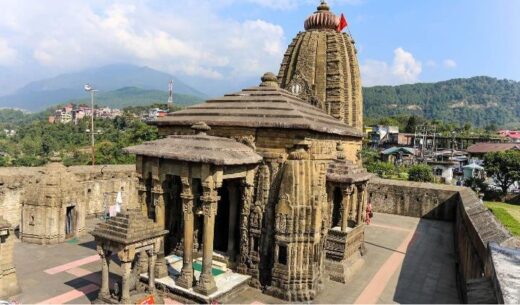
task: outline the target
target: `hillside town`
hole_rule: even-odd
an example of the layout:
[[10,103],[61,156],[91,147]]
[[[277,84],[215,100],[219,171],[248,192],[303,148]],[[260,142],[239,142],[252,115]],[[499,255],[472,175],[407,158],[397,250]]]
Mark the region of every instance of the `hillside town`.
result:
[[48,122],[52,124],[56,123],[67,124],[71,123],[76,124],[82,119],[94,115],[94,117],[104,119],[113,119],[117,117],[122,115],[122,111],[119,109],[113,109],[109,107],[104,107],[96,108],[92,112],[92,108],[85,105],[77,105],[70,103],[60,108],[55,110],[54,114],[48,117]]
[[[485,181],[492,187],[496,187],[493,177],[487,176],[484,164],[484,156],[489,153],[512,151],[520,151],[520,131],[500,130],[491,136],[461,135],[455,132],[451,135],[444,136],[433,131],[435,126],[419,126],[416,133],[408,133],[400,132],[398,126],[391,126],[375,125],[364,129],[366,136],[366,145],[380,153],[380,160],[390,163],[396,166],[409,166],[422,163],[429,165],[437,182],[442,183],[463,186],[468,179],[481,179]],[[520,192],[520,185],[514,183],[509,191]]]

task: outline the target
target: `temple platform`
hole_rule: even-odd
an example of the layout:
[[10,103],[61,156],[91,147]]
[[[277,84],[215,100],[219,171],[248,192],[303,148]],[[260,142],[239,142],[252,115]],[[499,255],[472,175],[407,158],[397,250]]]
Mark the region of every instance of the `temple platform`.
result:
[[[156,279],[156,286],[162,290],[168,291],[175,297],[179,297],[180,301],[187,299],[199,303],[210,303],[214,300],[223,298],[234,293],[242,290],[242,288],[247,287],[251,276],[240,274],[233,271],[220,262],[214,260],[212,271],[215,281],[217,287],[217,291],[209,295],[204,295],[197,292],[192,288],[188,289],[176,285],[175,281],[179,277],[182,266],[182,258],[174,255],[166,256],[166,261],[169,273],[169,276]],[[200,260],[193,260],[194,276],[198,280],[201,270],[201,264]],[[142,273],[140,278],[146,282],[148,278],[146,273]],[[220,254],[214,253],[214,258]]]

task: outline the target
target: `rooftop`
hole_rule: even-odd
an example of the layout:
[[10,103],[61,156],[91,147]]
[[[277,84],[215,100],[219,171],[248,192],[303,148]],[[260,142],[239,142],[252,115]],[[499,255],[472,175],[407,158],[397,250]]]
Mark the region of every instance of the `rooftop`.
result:
[[317,132],[349,136],[362,137],[362,132],[332,117],[320,109],[305,102],[289,92],[279,88],[276,76],[271,73],[266,73],[262,79],[260,86],[247,89],[215,99],[206,101],[205,103],[189,107],[187,109],[171,113],[167,116],[150,123],[161,126],[173,125],[178,126],[190,126],[197,122],[202,121],[211,126],[227,126],[240,127],[263,128],[297,129],[312,130]]
[[210,163],[216,165],[236,165],[255,164],[259,163],[262,159],[252,148],[235,140],[227,138],[210,136],[203,132],[210,129],[204,122],[191,126],[200,132],[194,135],[174,135],[167,138],[149,142],[140,145],[129,147],[124,149],[126,152],[138,155],[162,158],[166,159],[199,163]]
[[138,242],[144,240],[161,236],[167,233],[159,224],[157,224],[143,215],[141,211],[127,211],[117,214],[117,216],[110,218],[108,221],[99,223],[91,233],[95,237],[117,242],[126,245]]
[[497,152],[506,151],[514,149],[519,150],[520,148],[520,144],[516,143],[479,143],[472,145],[466,150],[470,153],[480,153]]

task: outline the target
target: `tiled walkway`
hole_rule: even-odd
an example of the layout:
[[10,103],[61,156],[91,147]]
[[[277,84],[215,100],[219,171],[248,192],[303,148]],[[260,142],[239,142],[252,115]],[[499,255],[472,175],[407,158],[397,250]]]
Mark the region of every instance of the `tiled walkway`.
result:
[[[459,303],[455,283],[455,261],[453,243],[453,224],[392,215],[376,214],[372,225],[368,227],[366,234],[366,243],[368,251],[365,265],[352,282],[343,285],[329,281],[324,291],[316,298],[315,303]],[[49,246],[42,246],[17,243],[15,247],[15,262],[20,283],[23,293],[14,300],[22,303],[52,303],[57,304],[72,303],[81,304],[90,303],[95,297],[99,288],[100,266],[91,238],[85,237],[76,244],[64,244]],[[259,304],[280,303],[280,300],[262,294],[257,290],[249,288],[230,301],[234,303]],[[118,273],[118,264],[112,263],[111,269]],[[175,304],[171,299],[166,303]]]

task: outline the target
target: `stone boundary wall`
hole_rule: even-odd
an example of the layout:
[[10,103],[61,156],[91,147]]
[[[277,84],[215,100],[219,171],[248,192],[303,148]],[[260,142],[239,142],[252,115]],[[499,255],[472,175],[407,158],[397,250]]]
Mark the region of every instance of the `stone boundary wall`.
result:
[[498,302],[507,302],[507,296],[511,295],[511,289],[517,289],[517,295],[520,295],[518,288],[511,288],[511,285],[520,285],[520,279],[507,277],[497,271],[496,264],[496,256],[492,255],[489,244],[493,243],[511,255],[516,255],[515,259],[502,259],[500,263],[500,271],[515,268],[514,262],[520,260],[520,241],[514,237],[482,203],[471,189],[444,185],[380,179],[373,179],[370,183],[368,190],[371,203],[375,212],[386,213],[454,222],[455,242],[457,258],[457,272],[460,292],[465,303],[468,299],[467,283],[477,279],[488,279],[494,283],[495,295]]
[[[94,216],[103,213],[104,207],[105,193],[112,193],[108,199],[112,201],[116,199],[114,192],[123,191],[123,201],[130,206],[137,206],[137,192],[136,190],[137,180],[135,172],[135,165],[100,165],[98,166],[75,166],[67,168],[78,179],[75,181],[81,185],[81,190],[77,195],[80,202],[87,202],[86,210],[87,216]],[[26,199],[26,195],[31,188],[37,183],[44,183],[45,175],[43,174],[45,167],[16,167],[12,168],[0,168],[0,214],[15,227],[20,226],[22,204]]]

